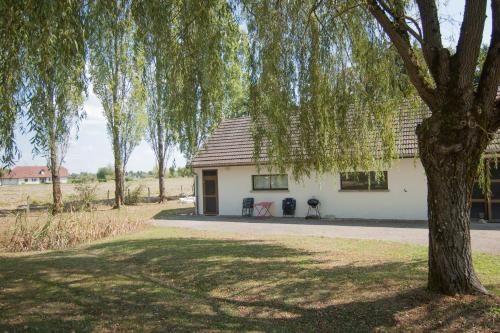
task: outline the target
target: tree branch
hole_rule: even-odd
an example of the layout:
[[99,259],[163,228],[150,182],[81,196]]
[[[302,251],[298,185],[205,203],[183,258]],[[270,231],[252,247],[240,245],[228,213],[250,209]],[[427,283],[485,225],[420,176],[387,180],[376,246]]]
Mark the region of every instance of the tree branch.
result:
[[[456,83],[460,89],[469,89],[472,91],[473,80],[479,55],[486,16],[486,12],[487,0],[467,0],[465,6],[465,10],[456,52],[452,59],[452,73],[457,74]],[[492,4],[499,1],[492,0]]]
[[488,112],[496,118],[500,118],[500,102],[497,97],[498,86],[500,82],[500,0],[492,0],[491,6],[492,8],[492,31],[490,44],[482,70],[476,97],[476,104],[480,110],[490,111],[495,102],[495,106],[492,112]]
[[434,1],[426,0],[417,0],[417,4],[419,11],[422,24],[423,40],[422,48],[425,60],[434,79],[438,87],[442,87],[446,85],[449,79],[449,53],[447,49],[443,48],[437,7]]
[[432,109],[436,109],[438,105],[434,89],[427,83],[422,73],[422,70],[418,64],[415,55],[411,46],[407,32],[398,29],[394,23],[388,17],[382,8],[378,4],[377,0],[367,0],[368,9],[385,31],[391,40],[402,58],[411,81],[426,104]]

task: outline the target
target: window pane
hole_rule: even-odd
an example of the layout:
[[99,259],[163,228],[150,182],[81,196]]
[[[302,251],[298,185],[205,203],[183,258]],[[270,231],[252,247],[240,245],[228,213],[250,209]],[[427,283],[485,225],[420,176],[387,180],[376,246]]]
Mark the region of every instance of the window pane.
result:
[[203,175],[206,176],[217,176],[217,170],[203,170]]
[[471,218],[476,218],[476,219],[480,218],[484,218],[486,217],[485,210],[485,206],[484,202],[473,202],[471,206],[471,210],[470,215]]
[[204,195],[215,195],[216,193],[216,181],[214,180],[205,180],[204,184],[205,186],[204,191]]
[[253,178],[253,189],[257,190],[262,189],[270,189],[270,176],[265,175],[267,176],[254,175]]
[[341,176],[341,189],[350,190],[368,190],[368,179],[369,181],[368,173],[360,172],[351,172],[347,173],[342,173]]
[[283,175],[272,175],[271,178],[271,188],[274,189],[288,189],[288,176],[285,174],[281,174]]
[[491,182],[490,186],[491,194],[491,198],[496,199],[500,199],[500,183],[495,182]]
[[472,198],[477,199],[484,199],[485,195],[479,185],[480,184],[476,182],[474,185],[472,194]]
[[496,162],[492,161],[490,163],[490,178],[493,179],[500,179],[500,161],[496,163],[498,164],[495,167],[495,163]]
[[370,189],[373,190],[384,190],[388,189],[387,174],[386,170],[383,172],[370,172]]

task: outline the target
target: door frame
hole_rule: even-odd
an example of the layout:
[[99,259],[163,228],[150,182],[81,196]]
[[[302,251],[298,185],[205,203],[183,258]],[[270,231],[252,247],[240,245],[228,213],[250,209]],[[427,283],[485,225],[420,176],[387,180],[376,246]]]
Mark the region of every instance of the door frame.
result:
[[[208,169],[206,170],[202,170],[202,185],[203,207],[203,214],[206,215],[218,215],[219,213],[219,206],[218,185],[218,170],[216,169]],[[205,194],[205,181],[208,180],[215,180],[215,195],[211,195],[207,196]],[[207,212],[206,197],[215,197],[216,205],[216,211],[214,212]],[[206,175],[207,172],[215,172],[215,175]]]

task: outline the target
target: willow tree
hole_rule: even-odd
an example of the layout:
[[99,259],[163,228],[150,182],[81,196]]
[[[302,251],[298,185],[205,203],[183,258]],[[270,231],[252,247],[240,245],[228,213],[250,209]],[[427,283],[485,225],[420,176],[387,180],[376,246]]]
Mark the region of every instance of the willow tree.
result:
[[145,92],[140,78],[144,64],[144,58],[141,50],[135,47],[134,39],[136,30],[132,16],[131,0],[96,1],[90,1],[89,7],[90,27],[89,45],[90,53],[90,70],[94,93],[98,96],[101,101],[107,122],[107,128],[111,139],[114,158],[115,186],[115,207],[119,208],[124,202],[124,174],[126,163],[132,151],[141,141],[144,128],[144,104]]
[[19,117],[24,98],[23,90],[23,51],[24,45],[27,39],[26,28],[26,18],[23,16],[25,9],[24,3],[16,0],[0,1],[0,162],[4,165],[11,165],[14,159],[19,154],[15,141],[14,130],[16,121]]
[[[243,1],[250,35],[252,76],[251,111],[256,123],[262,125],[255,130],[257,157],[262,144],[266,144],[271,165],[282,168],[291,167],[296,177],[315,171],[322,172],[379,168],[387,166],[395,156],[396,132],[393,125],[403,100],[412,100],[412,95],[418,95],[429,110],[416,128],[419,147],[419,156],[426,171],[428,182],[429,256],[428,289],[450,294],[486,292],[473,269],[470,241],[470,218],[471,194],[481,156],[500,125],[500,101],[495,101],[500,74],[500,0],[491,1],[493,31],[484,64],[478,62],[487,8],[487,0],[466,1],[458,42],[454,49],[443,46],[438,9],[435,1],[424,0],[408,1],[365,0],[361,1]],[[478,82],[473,79],[478,65],[480,74]],[[374,137],[379,138],[374,148]]]
[[[176,42],[168,46],[174,48],[173,86],[171,103],[175,115],[174,122],[177,126],[181,149],[189,160],[224,116],[224,110],[234,110],[226,104],[232,93],[228,88],[228,75],[232,66],[239,63],[238,52],[240,45],[240,33],[238,24],[233,14],[233,8],[226,0],[215,0],[206,2],[194,1],[180,1],[176,3],[177,7],[175,20]],[[160,29],[155,33],[163,33]]]
[[138,28],[136,40],[139,46],[144,50],[145,64],[142,80],[146,91],[146,109],[148,117],[146,134],[146,138],[155,153],[158,171],[159,189],[159,201],[163,202],[166,198],[165,189],[165,172],[169,154],[175,144],[174,115],[171,101],[174,72],[176,68],[174,62],[177,29],[175,17],[177,4],[173,1],[136,1],[133,12]]
[[29,101],[26,114],[28,121],[28,128],[33,134],[31,141],[35,154],[41,154],[47,158],[49,169],[51,173],[53,200],[52,213],[58,213],[62,211],[62,196],[59,172],[67,150],[71,133],[84,114],[82,109],[83,99],[83,94],[86,88],[85,68],[86,56],[84,33],[84,23],[81,3],[74,1],[45,2],[33,1],[27,6],[30,10],[25,12],[27,23],[30,33],[29,41],[25,45],[26,54],[24,60],[26,89],[29,93]]

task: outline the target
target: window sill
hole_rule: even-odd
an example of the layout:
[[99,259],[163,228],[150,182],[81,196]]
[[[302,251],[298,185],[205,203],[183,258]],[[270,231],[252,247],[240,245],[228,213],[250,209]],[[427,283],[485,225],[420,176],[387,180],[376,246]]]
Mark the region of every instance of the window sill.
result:
[[369,192],[367,193],[373,192],[377,193],[378,192],[390,192],[390,190],[388,189],[371,190],[354,190],[356,189],[350,190],[346,189],[342,189],[338,191],[341,192]]
[[275,189],[277,190],[270,189],[266,189],[264,190],[251,190],[250,193],[255,193],[270,192],[274,193],[279,192],[288,193],[291,191],[287,190],[282,189],[284,190]]

